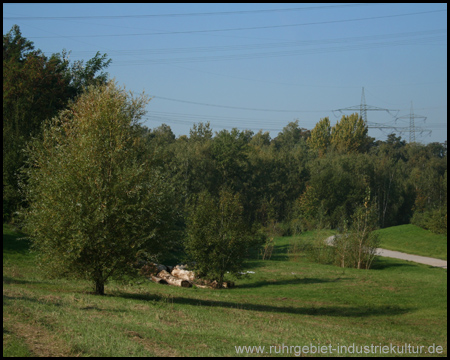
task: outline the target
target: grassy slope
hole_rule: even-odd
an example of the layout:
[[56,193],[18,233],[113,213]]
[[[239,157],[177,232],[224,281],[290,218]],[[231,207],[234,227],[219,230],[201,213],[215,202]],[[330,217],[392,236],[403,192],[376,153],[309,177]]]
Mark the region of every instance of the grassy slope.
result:
[[447,275],[446,270],[381,257],[372,271],[360,271],[310,263],[300,254],[287,254],[292,238],[277,238],[274,253],[270,261],[253,260],[248,262],[247,269],[256,272],[237,282],[238,287],[231,290],[188,289],[154,284],[146,281],[134,286],[112,283],[106,287],[107,296],[102,297],[91,295],[87,284],[83,282],[45,279],[36,269],[32,255],[27,252],[27,244],[16,241],[17,235],[4,228],[3,309],[3,356],[46,356],[69,355],[94,356],[236,356],[235,346],[250,345],[330,345],[400,345],[409,344],[413,346],[437,344],[443,346],[447,355]]
[[381,243],[380,247],[385,249],[399,251],[419,255],[437,258],[447,260],[447,236],[443,235],[438,235],[414,225],[402,225],[378,230],[381,238]]

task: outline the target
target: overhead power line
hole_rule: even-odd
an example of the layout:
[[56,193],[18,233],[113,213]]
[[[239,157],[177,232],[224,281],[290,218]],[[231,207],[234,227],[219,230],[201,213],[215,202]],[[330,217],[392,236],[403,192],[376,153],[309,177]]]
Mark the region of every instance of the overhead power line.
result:
[[[201,53],[205,52],[210,53],[232,51],[247,51],[252,50],[307,46],[320,45],[329,45],[353,43],[368,43],[372,41],[393,40],[397,38],[401,41],[406,40],[414,41],[414,43],[421,42],[429,42],[433,40],[446,40],[447,29],[435,29],[437,30],[407,32],[353,37],[333,38],[297,41],[283,41],[263,43],[209,46],[176,47],[172,48],[157,48],[129,50],[128,49],[118,50],[112,50],[107,54],[111,56],[130,55],[136,56],[139,55],[154,55],[177,54],[192,53],[196,52]],[[93,51],[78,51],[71,54],[82,55],[89,54]],[[385,44],[383,42],[376,42],[375,45]]]
[[231,54],[226,54],[214,56],[180,57],[168,58],[143,59],[118,61],[114,61],[114,66],[128,65],[140,65],[164,63],[162,64],[177,63],[204,62],[213,61],[222,61],[248,59],[278,57],[304,55],[323,53],[354,51],[386,47],[424,44],[429,45],[434,41],[440,41],[445,40],[445,36],[429,38],[425,42],[425,39],[416,40],[412,39],[376,43],[358,44],[342,46],[326,47],[300,49],[281,51],[273,51]]
[[222,105],[203,103],[196,102],[176,99],[163,97],[159,96],[153,96],[153,98],[158,99],[177,102],[186,103],[195,105],[199,105],[213,107],[226,108],[230,109],[247,110],[252,111],[275,112],[281,112],[292,113],[305,112],[312,113],[325,112],[329,112],[333,110],[295,110],[273,109],[263,109],[253,108],[241,107]]
[[157,14],[124,15],[111,15],[89,16],[63,16],[17,17],[3,17],[4,20],[65,20],[96,19],[116,19],[139,18],[169,17],[178,17],[201,16],[231,15],[243,15],[261,13],[283,12],[311,10],[317,10],[333,8],[354,7],[358,6],[377,5],[375,4],[359,3],[361,4],[353,4],[333,5],[306,7],[286,8],[270,9],[250,10],[230,11],[187,13]]
[[[168,35],[181,34],[206,33],[215,32],[241,31],[250,30],[256,30],[280,28],[294,27],[314,25],[319,25],[350,22],[371,20],[389,18],[418,15],[441,12],[448,11],[444,8],[443,10],[439,10],[420,12],[400,14],[379,16],[373,17],[359,18],[340,20],[323,21],[297,24],[277,25],[273,25],[250,27],[231,28],[221,29],[195,30],[176,31],[160,32],[145,33],[123,34],[95,35],[96,34],[84,35],[64,35],[63,37],[69,38],[86,37],[92,38],[93,37],[113,37],[136,36]],[[57,38],[62,36],[36,37],[29,36],[32,38],[36,39],[40,38]]]

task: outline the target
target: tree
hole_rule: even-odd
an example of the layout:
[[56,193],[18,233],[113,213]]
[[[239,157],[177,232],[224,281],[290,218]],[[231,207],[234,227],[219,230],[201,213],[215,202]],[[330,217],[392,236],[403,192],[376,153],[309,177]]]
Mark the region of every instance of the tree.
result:
[[65,51],[60,54],[54,54],[48,58],[39,50],[35,50],[33,42],[23,37],[18,26],[14,25],[10,31],[3,37],[3,207],[4,217],[9,218],[21,199],[18,191],[17,176],[18,169],[22,166],[25,160],[24,154],[21,150],[32,137],[40,134],[42,125],[45,120],[54,116],[89,85],[104,84],[107,79],[107,73],[98,73],[109,65],[111,61],[106,59],[106,53],[102,56],[98,53],[84,65],[82,61],[77,61],[71,66]]
[[97,87],[92,86],[65,110],[60,112],[58,116],[45,123],[42,141],[33,141],[27,148],[28,159],[24,171],[27,184],[23,186],[29,206],[24,211],[24,227],[39,255],[39,263],[51,276],[80,278],[94,282],[96,294],[104,294],[104,287],[108,280],[134,274],[133,265],[137,256],[144,254],[157,254],[169,244],[171,227],[174,217],[171,208],[171,192],[166,187],[166,181],[152,165],[137,121],[145,113],[144,107],[148,100],[144,95],[134,98],[111,81],[107,84]]
[[376,255],[376,250],[379,245],[379,239],[378,234],[373,231],[377,228],[376,205],[371,199],[369,187],[366,192],[366,196],[364,200],[364,205],[357,207],[352,217],[352,221],[350,239],[352,240],[353,246],[354,266],[358,269],[364,268],[369,269]]
[[190,259],[196,262],[195,267],[199,276],[217,281],[219,289],[222,286],[226,272],[238,276],[249,249],[253,243],[252,238],[243,217],[243,208],[238,194],[234,194],[230,191],[222,189],[218,199],[205,192],[200,193],[191,204],[187,224],[186,250]]
[[283,129],[274,140],[274,142],[278,148],[281,147],[291,149],[302,140],[306,140],[310,135],[310,131],[304,128],[299,128],[299,120],[295,120],[294,122],[291,122],[286,126]]
[[368,134],[368,128],[360,116],[356,113],[349,116],[342,116],[341,120],[337,122],[335,126],[331,130],[331,136],[330,143],[339,153],[354,153],[366,151],[370,141]]
[[246,170],[246,166],[248,162],[248,145],[249,141],[248,134],[240,131],[236,128],[233,128],[230,132],[224,129],[219,132],[216,132],[212,145],[212,154],[216,164],[216,168],[220,174],[220,184],[231,187],[235,191],[240,191],[245,181]]
[[331,133],[331,128],[329,118],[325,117],[319,121],[311,132],[311,136],[307,140],[309,145],[312,150],[318,151],[319,157],[323,156],[327,150],[330,145]]

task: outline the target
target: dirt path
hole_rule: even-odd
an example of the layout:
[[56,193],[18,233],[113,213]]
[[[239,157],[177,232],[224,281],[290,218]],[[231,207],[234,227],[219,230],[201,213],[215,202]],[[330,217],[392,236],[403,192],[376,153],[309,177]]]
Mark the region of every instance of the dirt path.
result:
[[[435,267],[439,267],[447,269],[447,261],[445,260],[422,256],[409,254],[401,252],[388,250],[380,248],[376,248],[376,255],[386,257],[394,258],[409,261],[429,265]],[[328,245],[332,245],[335,237],[334,235],[329,237],[325,240]]]

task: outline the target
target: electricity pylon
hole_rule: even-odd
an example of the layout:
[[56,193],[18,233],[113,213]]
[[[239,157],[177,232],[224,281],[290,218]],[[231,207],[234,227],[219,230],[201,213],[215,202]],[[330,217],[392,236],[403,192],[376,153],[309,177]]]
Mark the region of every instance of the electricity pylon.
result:
[[401,119],[405,119],[409,118],[410,122],[409,130],[408,128],[402,132],[409,132],[409,142],[411,143],[416,142],[416,138],[415,136],[416,132],[420,132],[421,134],[425,132],[431,134],[432,131],[428,129],[416,128],[415,123],[415,119],[423,119],[424,123],[426,121],[427,117],[419,115],[414,114],[412,101],[411,100],[411,105],[410,114],[399,117],[396,117],[396,120]]
[[[359,110],[360,116],[368,128],[378,129],[382,131],[387,130],[395,131],[401,134],[405,133],[409,133],[409,142],[416,142],[415,135],[416,132],[421,134],[425,132],[431,135],[431,130],[427,129],[417,128],[415,125],[415,119],[422,119],[426,120],[426,117],[414,114],[413,110],[412,101],[411,106],[410,114],[399,117],[397,117],[399,110],[387,109],[369,105],[366,104],[364,89],[364,87],[362,88],[361,103],[362,104],[340,109],[333,110],[333,114],[336,116],[335,112],[343,113],[345,111],[350,111],[354,112]],[[396,121],[399,119],[410,118],[410,123],[409,127],[403,127],[390,124],[387,123],[383,124],[371,122],[369,123],[367,119],[367,111],[385,111],[391,115]],[[396,112],[395,116],[390,112]]]
[[[342,113],[346,111],[357,111],[359,110],[361,118],[362,118],[365,123],[371,127],[368,123],[367,118],[367,111],[385,111],[395,118],[399,111],[400,110],[395,110],[382,108],[374,106],[368,105],[366,104],[364,90],[364,86],[362,89],[361,104],[345,108],[337,109],[332,111],[333,113],[338,112]],[[391,114],[391,112],[395,112],[396,111],[396,115]]]

